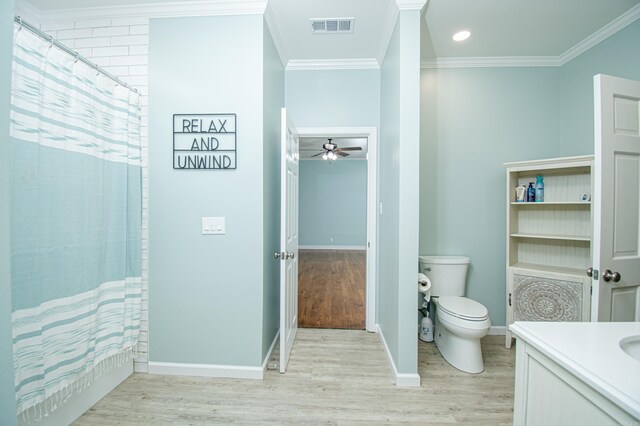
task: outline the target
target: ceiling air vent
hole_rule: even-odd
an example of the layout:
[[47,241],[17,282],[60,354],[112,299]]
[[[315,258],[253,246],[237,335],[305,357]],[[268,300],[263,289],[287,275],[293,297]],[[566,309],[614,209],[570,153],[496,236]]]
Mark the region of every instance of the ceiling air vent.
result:
[[324,34],[337,33],[352,33],[353,31],[354,18],[317,18],[315,19],[310,19],[311,23],[311,29],[312,33],[320,33]]

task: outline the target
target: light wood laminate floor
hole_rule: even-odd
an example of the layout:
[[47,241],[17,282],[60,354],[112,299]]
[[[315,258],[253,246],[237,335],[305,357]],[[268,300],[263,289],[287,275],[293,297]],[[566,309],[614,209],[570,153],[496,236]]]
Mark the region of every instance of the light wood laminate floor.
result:
[[512,424],[515,351],[504,349],[504,336],[487,336],[482,341],[486,371],[477,375],[470,375],[454,369],[441,357],[434,344],[419,342],[419,371],[423,384],[418,388],[399,388],[392,384],[390,369],[382,346],[376,334],[355,330],[299,329],[287,372],[283,375],[269,369],[264,380],[221,379],[134,374],[77,421],[75,425],[159,425],[163,424],[198,425],[227,424],[253,425],[260,424],[320,425],[416,425],[453,424],[486,425]]
[[352,250],[299,250],[298,321],[299,327],[308,328],[318,328],[365,329],[366,265],[366,251]]

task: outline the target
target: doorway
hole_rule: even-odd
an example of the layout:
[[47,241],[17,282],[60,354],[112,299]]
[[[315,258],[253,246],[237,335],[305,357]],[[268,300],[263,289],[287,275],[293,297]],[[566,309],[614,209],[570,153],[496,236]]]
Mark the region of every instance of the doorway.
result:
[[[359,221],[363,226],[364,236],[356,243],[340,240],[341,236],[332,237],[330,232],[317,237],[326,239],[322,244],[306,244],[302,241],[299,253],[300,258],[299,285],[299,323],[301,327],[338,328],[364,329],[375,333],[376,285],[376,270],[377,256],[376,245],[377,223],[376,207],[377,199],[376,174],[377,168],[376,154],[377,142],[377,128],[299,128],[298,133],[301,140],[316,138],[325,142],[330,138],[335,138],[339,147],[359,146],[355,139],[365,140],[366,152],[357,156],[357,150],[345,150],[343,154],[348,153],[350,157],[358,158],[359,166],[363,173],[363,207]],[[307,156],[322,154],[323,143],[319,143],[317,152],[308,152]],[[329,166],[324,160],[320,159],[313,162],[317,165]],[[348,157],[340,154],[336,164]],[[303,152],[304,146],[301,142],[301,159],[306,158]],[[327,186],[327,197],[331,197],[331,189]],[[321,222],[319,226],[331,226]]]

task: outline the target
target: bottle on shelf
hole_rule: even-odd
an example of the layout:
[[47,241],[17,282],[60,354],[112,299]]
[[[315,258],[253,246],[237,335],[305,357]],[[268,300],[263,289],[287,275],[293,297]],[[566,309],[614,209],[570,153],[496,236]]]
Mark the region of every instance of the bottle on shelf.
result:
[[544,202],[544,188],[543,177],[539,175],[536,178],[537,181],[535,187],[535,202]]
[[527,196],[526,201],[529,202],[535,202],[535,190],[533,186],[534,182],[530,182],[528,187],[527,190]]

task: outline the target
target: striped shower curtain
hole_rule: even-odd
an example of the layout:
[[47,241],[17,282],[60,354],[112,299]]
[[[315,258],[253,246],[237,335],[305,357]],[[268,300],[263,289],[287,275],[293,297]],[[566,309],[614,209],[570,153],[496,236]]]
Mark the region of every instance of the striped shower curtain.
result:
[[74,392],[90,385],[97,376],[114,365],[131,361],[139,333],[141,302],[141,180],[139,96],[24,28],[15,27],[10,138],[11,214],[11,260],[13,341],[17,413],[27,420],[45,415],[62,403]]

